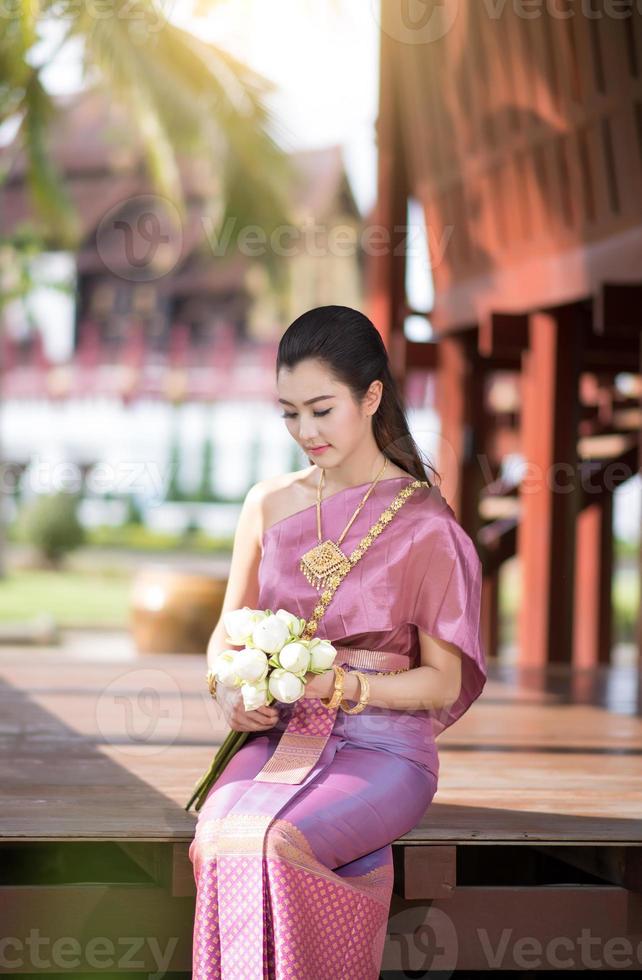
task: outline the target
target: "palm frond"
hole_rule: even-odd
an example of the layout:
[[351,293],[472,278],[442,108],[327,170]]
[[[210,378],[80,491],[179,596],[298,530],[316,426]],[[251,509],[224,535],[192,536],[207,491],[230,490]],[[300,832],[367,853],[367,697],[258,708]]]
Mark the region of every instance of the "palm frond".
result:
[[20,19],[6,17],[0,23],[0,123],[20,113],[25,95],[25,89],[32,72],[31,68],[27,61],[27,55],[30,45],[27,41],[27,35]]
[[[150,175],[158,191],[168,196],[183,214],[184,210],[178,158],[183,153],[194,156],[209,169],[211,190],[209,201],[222,222],[234,217],[238,227],[258,224],[268,240],[275,228],[289,221],[288,190],[295,178],[289,158],[277,143],[277,122],[267,107],[274,85],[220,47],[204,42],[166,20],[158,0],[138,0],[134,6],[140,20],[120,15],[132,9],[131,0],[115,0],[109,17],[96,16],[89,5],[72,0],[32,0],[21,5],[21,17],[8,19],[0,28],[0,120],[18,112],[22,120],[21,135],[29,160],[29,184],[41,213],[71,234],[69,203],[60,179],[46,152],[46,133],[53,120],[53,107],[28,56],[41,17],[59,16],[68,25],[66,39],[82,39],[86,75],[97,74],[100,86],[129,108]],[[270,248],[264,257],[273,280],[278,281],[282,263]]]
[[[289,159],[274,139],[277,127],[265,101],[274,88],[272,83],[219,47],[205,43],[167,21],[147,44],[134,43],[125,22],[115,18],[89,22],[86,14],[78,16],[73,28],[85,38],[87,62],[97,65],[114,95],[129,104],[155,178],[165,193],[176,184],[171,162],[171,150],[197,155],[210,164],[214,199],[225,202],[220,222],[234,216],[239,227],[249,224],[259,225],[268,239],[275,228],[289,221],[288,188],[295,177]],[[268,251],[265,257],[270,274],[278,279],[279,258]],[[183,204],[178,187],[173,193],[174,203],[182,210]]]
[[25,89],[23,104],[24,112],[19,132],[19,136],[26,153],[27,165],[27,179],[30,192],[49,234],[55,230],[55,235],[62,245],[69,247],[77,243],[80,229],[77,214],[65,189],[64,183],[52,160],[47,147],[47,137],[55,110],[49,96],[43,87],[38,72],[33,70]]

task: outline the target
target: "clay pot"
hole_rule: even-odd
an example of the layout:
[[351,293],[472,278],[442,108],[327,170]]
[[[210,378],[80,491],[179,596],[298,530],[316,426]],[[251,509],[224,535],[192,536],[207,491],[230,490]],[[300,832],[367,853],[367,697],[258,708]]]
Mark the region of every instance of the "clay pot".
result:
[[226,579],[186,568],[161,566],[144,566],[137,572],[132,585],[131,612],[130,621],[134,643],[139,653],[205,653],[210,636],[219,619],[226,587]]

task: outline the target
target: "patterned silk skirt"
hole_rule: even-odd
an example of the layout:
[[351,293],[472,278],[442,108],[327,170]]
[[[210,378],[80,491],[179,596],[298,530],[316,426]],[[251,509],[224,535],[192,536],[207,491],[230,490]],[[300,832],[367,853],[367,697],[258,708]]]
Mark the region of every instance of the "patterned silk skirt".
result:
[[[353,716],[337,710],[330,720],[331,729],[320,738],[312,720],[329,714],[318,699],[307,699],[294,705],[280,705],[279,722],[265,733],[253,733],[221,774],[198,813],[195,835],[189,850],[197,888],[193,943],[193,980],[378,980],[393,886],[392,842],[418,825],[437,790],[439,764],[428,717],[422,712],[402,712],[371,706]],[[277,767],[290,731],[296,749],[305,731],[314,731],[314,750],[302,770],[298,753],[295,783]],[[292,711],[309,713],[303,728],[293,729]]]

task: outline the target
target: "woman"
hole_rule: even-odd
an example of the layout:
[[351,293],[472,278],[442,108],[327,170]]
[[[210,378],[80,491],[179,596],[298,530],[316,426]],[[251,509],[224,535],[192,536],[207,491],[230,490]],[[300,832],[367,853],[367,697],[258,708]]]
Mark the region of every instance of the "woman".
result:
[[[313,308],[296,319],[281,337],[276,364],[278,399],[288,431],[312,461],[309,468],[256,484],[247,495],[238,524],[223,611],[243,607],[289,611],[304,619],[318,618],[315,637],[328,639],[337,649],[336,668],[321,675],[308,674],[302,701],[245,711],[239,692],[218,687],[217,696],[231,728],[251,734],[211,789],[201,809],[190,851],[197,887],[192,977],[231,980],[374,980],[379,976],[393,884],[392,841],[417,826],[436,792],[439,766],[435,737],[464,713],[485,687],[486,665],[480,639],[481,566],[475,547],[436,487],[431,485],[409,430],[381,336],[366,315],[345,306]],[[208,665],[225,645],[222,615],[208,646]]]

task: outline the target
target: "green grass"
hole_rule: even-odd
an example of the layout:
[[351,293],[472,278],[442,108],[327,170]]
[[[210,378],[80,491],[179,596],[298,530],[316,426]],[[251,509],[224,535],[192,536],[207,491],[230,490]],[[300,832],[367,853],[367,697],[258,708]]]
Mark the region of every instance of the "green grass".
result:
[[228,536],[214,538],[199,529],[187,534],[179,535],[174,533],[155,531],[142,525],[131,524],[115,528],[104,526],[87,531],[86,544],[96,547],[119,548],[160,552],[179,549],[182,551],[200,554],[231,550],[232,539]]
[[640,603],[639,581],[636,569],[632,567],[618,568],[614,575],[612,594],[615,636],[633,643],[636,634],[637,616]]
[[0,581],[0,622],[7,623],[27,622],[44,613],[51,614],[60,626],[95,626],[125,628],[128,624],[131,583],[131,572],[105,575],[100,573],[47,570],[17,569],[8,572],[6,578]]
[[[106,548],[118,548],[161,553],[179,548],[183,552],[200,554],[232,550],[233,536],[226,534],[216,538],[199,529],[184,534],[156,531],[143,525],[133,523],[117,527],[101,526],[85,530],[85,547]],[[15,523],[7,528],[7,538],[11,543],[27,543],[28,540],[22,527]]]

